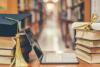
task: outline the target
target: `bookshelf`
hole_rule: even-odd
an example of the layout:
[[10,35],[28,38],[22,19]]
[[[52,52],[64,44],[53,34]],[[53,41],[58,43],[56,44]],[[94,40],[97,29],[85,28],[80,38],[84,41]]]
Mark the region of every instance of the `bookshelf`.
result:
[[[43,0],[0,0],[0,8],[1,6],[0,10],[0,14],[13,14],[26,13],[31,13],[32,17],[32,21],[33,25],[31,24],[33,26],[37,26],[34,24],[38,24],[40,26],[38,27],[43,27],[41,26],[43,22],[43,17],[42,19],[43,13]],[[41,28],[38,29],[40,30]],[[35,30],[34,31],[35,33]]]
[[62,10],[66,10],[68,14],[68,18],[67,19],[74,22],[77,21],[90,21],[91,17],[91,0],[61,0],[61,8]]
[[[91,20],[91,0],[60,0],[61,9],[61,13],[59,13],[63,16],[61,17],[60,15],[60,19],[61,19],[65,16],[61,14],[64,14],[62,12],[68,13],[66,14],[68,15],[64,17],[66,18],[65,24],[62,20],[61,23],[62,28],[61,26],[62,31],[62,34],[64,36],[63,38],[65,39],[65,43],[69,40],[67,39],[72,39],[73,41],[72,41],[74,45],[74,41],[72,38],[73,37],[72,33],[73,34],[71,26],[73,22],[90,22]],[[65,31],[65,34],[63,34],[64,33]]]
[[17,9],[18,3],[17,5],[17,0],[0,0],[0,7],[4,8],[5,9],[0,9],[0,14],[17,14],[18,12],[18,7]]

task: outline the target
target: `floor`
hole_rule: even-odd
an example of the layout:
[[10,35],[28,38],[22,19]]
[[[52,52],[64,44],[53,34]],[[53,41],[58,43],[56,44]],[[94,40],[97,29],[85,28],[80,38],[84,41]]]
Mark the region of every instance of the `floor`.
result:
[[55,52],[59,52],[64,51],[66,50],[64,40],[63,42],[62,37],[61,30],[58,23],[58,16],[56,10],[56,8],[53,12],[53,14],[47,18],[45,22],[45,26],[40,36],[39,41],[40,47],[41,47],[43,51],[48,51],[53,52],[51,51]]

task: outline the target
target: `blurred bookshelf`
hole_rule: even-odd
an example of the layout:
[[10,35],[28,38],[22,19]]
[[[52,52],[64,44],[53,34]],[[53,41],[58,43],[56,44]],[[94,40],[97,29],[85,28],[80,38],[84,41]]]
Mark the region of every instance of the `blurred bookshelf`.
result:
[[[0,0],[0,14],[17,14],[21,13],[19,14],[24,13],[30,13],[32,16],[32,20],[31,18],[32,22],[31,20],[32,24],[30,25],[34,26],[35,24],[35,27],[38,23],[39,27],[42,23],[43,21],[42,14],[43,16],[43,7],[42,9],[43,5],[43,1],[41,0]],[[38,27],[38,29],[39,29],[39,28]],[[34,31],[35,33],[35,30]]]
[[66,19],[73,21],[73,22],[78,21],[90,21],[91,14],[90,16],[91,12],[91,6],[90,8],[91,4],[91,0],[61,0],[61,8],[62,10],[66,10],[67,14],[68,14],[68,18]]
[[18,7],[17,9],[18,3],[17,5],[17,0],[0,0],[0,15],[1,13],[4,14],[17,14],[18,12]]

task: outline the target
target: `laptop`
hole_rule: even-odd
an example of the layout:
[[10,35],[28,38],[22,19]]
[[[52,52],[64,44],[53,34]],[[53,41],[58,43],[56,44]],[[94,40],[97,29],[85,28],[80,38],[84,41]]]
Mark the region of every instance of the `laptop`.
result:
[[33,34],[31,30],[31,28],[30,30],[29,28],[25,30],[26,36],[27,36],[29,41],[31,44],[33,48],[32,48],[35,52],[37,57],[40,62],[40,63],[45,64],[75,64],[79,63],[79,62],[75,54],[73,53],[49,53],[49,52],[45,54],[43,54],[43,52],[40,47],[37,41],[33,39]]

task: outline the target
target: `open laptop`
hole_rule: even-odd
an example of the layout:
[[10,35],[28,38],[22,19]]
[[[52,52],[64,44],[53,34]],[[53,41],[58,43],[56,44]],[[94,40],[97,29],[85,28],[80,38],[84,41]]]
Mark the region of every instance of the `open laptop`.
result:
[[46,53],[48,54],[44,55],[37,41],[35,40],[34,42],[33,35],[31,29],[30,30],[29,28],[25,30],[26,35],[28,38],[32,46],[34,51],[35,51],[36,55],[40,62],[40,63],[47,64],[60,64],[58,63],[63,64],[63,63],[66,64],[72,64],[70,63],[74,64],[79,63],[79,62],[75,54],[73,53]]

